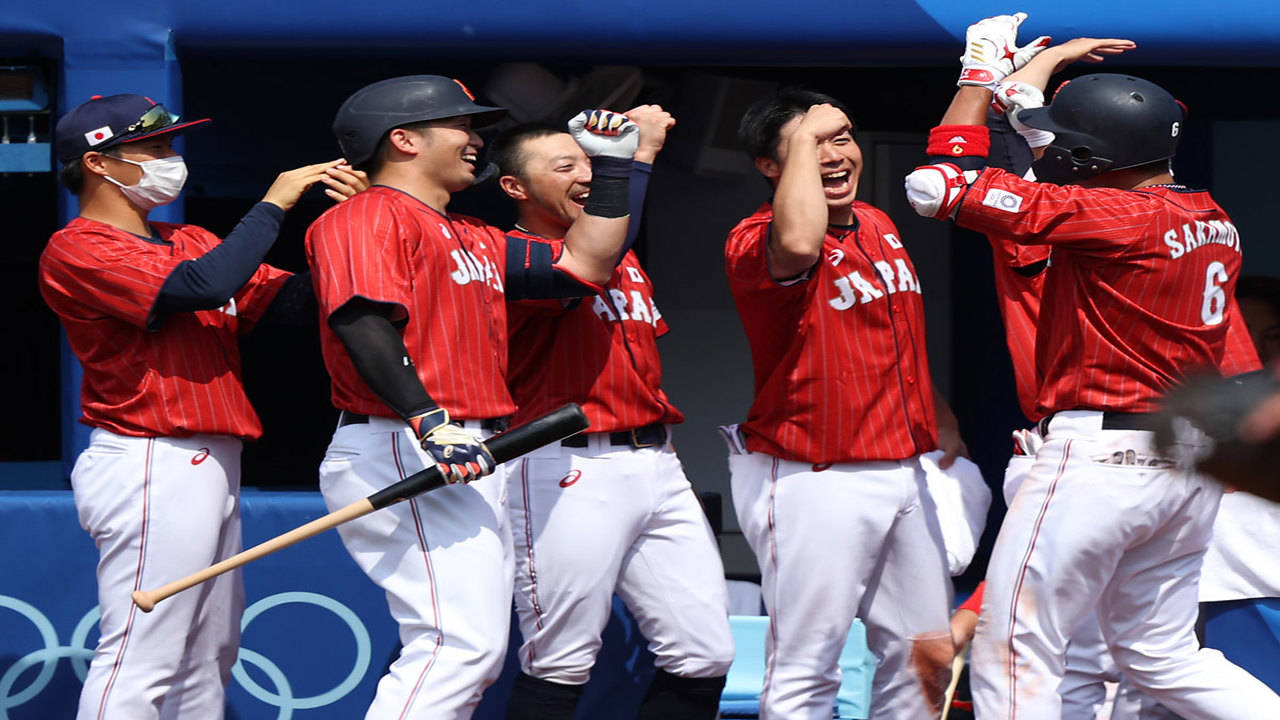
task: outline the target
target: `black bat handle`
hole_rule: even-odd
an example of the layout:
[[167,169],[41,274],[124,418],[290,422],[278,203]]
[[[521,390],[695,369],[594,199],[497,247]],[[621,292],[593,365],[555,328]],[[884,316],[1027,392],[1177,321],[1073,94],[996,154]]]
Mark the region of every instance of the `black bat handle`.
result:
[[[563,439],[586,429],[589,423],[579,405],[570,403],[550,413],[488,438],[485,443],[496,462],[500,464],[516,458],[538,448]],[[447,484],[439,469],[432,465],[390,486],[366,497],[374,509],[380,509],[418,494],[439,488]]]

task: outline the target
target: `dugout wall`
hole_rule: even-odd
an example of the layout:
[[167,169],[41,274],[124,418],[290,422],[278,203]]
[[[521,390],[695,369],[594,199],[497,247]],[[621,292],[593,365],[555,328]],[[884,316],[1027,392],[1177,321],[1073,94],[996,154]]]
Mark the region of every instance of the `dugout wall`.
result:
[[[212,116],[216,123],[185,143],[193,175],[183,202],[156,211],[157,220],[184,218],[224,233],[281,169],[328,157],[336,150],[327,128],[340,99],[367,82],[398,74],[430,72],[455,75],[480,91],[503,62],[537,60],[563,81],[583,77],[600,64],[628,64],[644,73],[639,97],[674,108],[681,123],[656,170],[641,249],[673,333],[663,344],[668,391],[691,420],[676,436],[691,477],[700,489],[728,492],[722,449],[711,426],[742,419],[750,399],[750,359],[723,278],[719,249],[726,230],[768,194],[763,182],[732,160],[731,129],[746,98],[782,83],[801,83],[847,99],[871,150],[862,193],[892,210],[924,274],[935,376],[950,395],[980,466],[994,479],[1004,462],[1009,428],[1020,423],[990,287],[988,258],[981,241],[949,242],[943,227],[921,223],[902,210],[900,172],[915,162],[912,148],[942,112],[953,88],[955,58],[966,24],[991,9],[978,2],[875,3],[821,0],[786,7],[766,2],[631,0],[605,5],[556,2],[513,4],[497,0],[427,4],[393,0],[372,4],[319,0],[265,4],[237,0],[209,3],[150,0],[121,7],[80,0],[40,3],[0,0],[0,59],[44,67],[52,89],[50,112],[56,116],[93,94],[142,91],[191,116]],[[1248,240],[1247,271],[1280,273],[1280,250],[1269,247],[1269,179],[1280,100],[1259,90],[1280,80],[1280,7],[1253,0],[1223,5],[1082,2],[1067,5],[1039,0],[1023,4],[1034,30],[1063,38],[1084,34],[1133,37],[1140,49],[1109,65],[1166,84],[1193,109],[1178,166],[1180,180],[1214,188]],[[19,250],[8,260],[6,299],[24,318],[13,322],[8,372],[13,400],[1,435],[10,441],[1,460],[42,465],[4,465],[5,484],[35,476],[59,487],[88,434],[78,418],[78,367],[58,345],[47,310],[31,294],[34,260],[49,232],[75,214],[74,203],[42,173],[4,173],[0,186]],[[318,351],[306,335],[278,334],[246,342],[247,383],[267,426],[267,438],[246,452],[245,476],[253,484],[309,485],[333,423]],[[301,233],[327,203],[315,196],[292,213],[270,260],[290,269],[301,268]],[[459,197],[451,207],[503,224],[505,204],[490,188]]]

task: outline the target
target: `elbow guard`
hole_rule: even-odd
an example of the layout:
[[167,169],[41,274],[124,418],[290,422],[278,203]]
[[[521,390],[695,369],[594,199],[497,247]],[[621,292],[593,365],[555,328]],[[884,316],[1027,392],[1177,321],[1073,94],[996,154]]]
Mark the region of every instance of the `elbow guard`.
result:
[[917,168],[905,178],[905,188],[908,201],[916,212],[921,216],[942,219],[953,217],[956,208],[969,186],[978,177],[978,171],[972,170],[965,171],[950,163],[938,163]]

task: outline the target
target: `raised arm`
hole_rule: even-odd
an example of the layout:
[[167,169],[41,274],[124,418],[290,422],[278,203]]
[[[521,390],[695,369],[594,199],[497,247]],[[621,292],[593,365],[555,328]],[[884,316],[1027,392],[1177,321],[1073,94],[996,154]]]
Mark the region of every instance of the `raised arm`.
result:
[[1057,46],[1050,47],[1035,57],[1023,67],[1010,75],[997,86],[994,98],[994,106],[1007,115],[1011,125],[1028,143],[1036,160],[1044,153],[1043,148],[1053,141],[1054,137],[1052,133],[1027,126],[1018,120],[1018,113],[1026,109],[1042,107],[1050,78],[1076,61],[1101,62],[1106,56],[1118,54],[1137,47],[1133,41],[1122,39],[1077,38]]
[[555,264],[557,268],[581,281],[598,286],[603,285],[611,275],[624,244],[629,223],[630,201],[629,188],[634,156],[638,147],[639,127],[624,115],[602,110],[583,111],[570,122],[569,129],[574,138],[591,159],[592,169],[591,189],[583,210],[566,233],[563,253]]
[[829,143],[852,142],[851,124],[844,112],[829,104],[811,106],[790,132],[780,140],[778,150],[780,170],[773,200],[774,217],[768,245],[770,271],[775,279],[790,279],[805,273],[818,261],[829,221],[829,215],[822,180],[822,145]]
[[664,146],[667,133],[676,123],[674,117],[657,105],[642,105],[628,110],[626,116],[639,126],[638,146],[635,154],[629,190],[629,222],[625,243],[616,261],[620,262],[624,254],[634,245],[640,230],[647,187],[653,164]]
[[[1115,39],[1079,39],[1045,50],[1048,38],[1043,36],[1020,48],[1016,44],[1017,29],[1027,16],[1023,13],[985,18],[969,27],[966,36],[967,43],[958,90],[940,123],[930,134],[928,152],[932,164],[916,168],[905,181],[908,200],[918,214],[939,219],[950,218],[985,164],[990,140],[985,126],[987,109],[995,92],[999,105],[1011,112],[1011,121],[1016,129],[1023,130],[1016,121],[1017,112],[1042,101],[1041,91],[1052,73],[1076,60],[1097,61],[1135,46],[1131,41]],[[1034,149],[1052,142],[1052,136],[1040,133],[1032,137],[1024,136]]]
[[961,56],[961,73],[957,82],[959,89],[939,125],[985,125],[986,111],[997,85],[1011,73],[1025,66],[1044,50],[1051,40],[1048,36],[1041,36],[1021,47],[1016,46],[1018,29],[1028,16],[1022,12],[1011,15],[1001,15],[985,18],[967,28],[965,53]]

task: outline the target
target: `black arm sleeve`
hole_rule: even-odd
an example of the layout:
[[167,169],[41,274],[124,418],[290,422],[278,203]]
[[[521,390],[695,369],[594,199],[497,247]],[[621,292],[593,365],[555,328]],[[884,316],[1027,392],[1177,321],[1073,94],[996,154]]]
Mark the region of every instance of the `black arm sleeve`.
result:
[[313,328],[317,326],[318,308],[314,293],[310,270],[289,277],[277,292],[255,326]]
[[1031,166],[1034,159],[1031,149],[1024,138],[1013,128],[1006,113],[998,113],[988,110],[987,125],[989,129],[990,145],[987,162],[988,166],[1002,169],[1023,177]]
[[345,347],[358,373],[380,399],[401,417],[407,419],[438,407],[422,385],[399,332],[385,315],[385,308],[370,301],[354,298],[329,316],[329,324]]
[[285,212],[271,203],[260,202],[247,213],[233,231],[218,245],[198,259],[181,262],[166,279],[162,286],[151,314],[153,322],[158,325],[166,314],[219,308],[226,304],[235,293],[239,291],[255,272],[276,239]]

